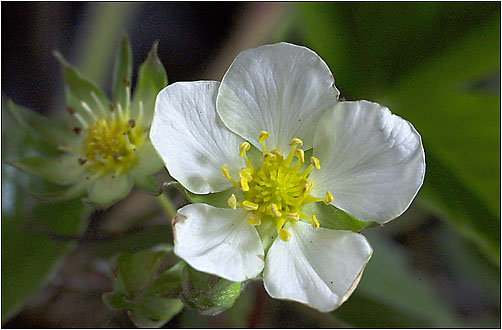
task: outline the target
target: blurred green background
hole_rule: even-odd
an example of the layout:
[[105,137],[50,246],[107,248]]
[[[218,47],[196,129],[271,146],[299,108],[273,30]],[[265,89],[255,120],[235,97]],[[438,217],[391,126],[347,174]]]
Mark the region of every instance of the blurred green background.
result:
[[[375,250],[359,285],[349,300],[333,313],[324,314],[295,303],[274,300],[268,297],[260,282],[251,282],[231,309],[215,317],[205,317],[187,308],[164,326],[171,327],[500,327],[500,2],[362,3],[10,3],[2,2],[2,160],[54,152],[16,126],[4,103],[6,97],[44,114],[59,117],[65,103],[62,76],[52,51],[58,50],[84,73],[110,92],[113,58],[122,33],[130,35],[134,57],[134,84],[138,66],[145,57],[154,40],[159,40],[159,56],[165,67],[170,83],[182,80],[220,79],[239,51],[263,44],[284,41],[307,46],[319,54],[327,63],[334,75],[337,87],[346,100],[368,99],[384,105],[413,124],[423,138],[427,167],[424,185],[408,211],[393,222],[364,232]],[[50,189],[49,184],[2,164],[2,326],[10,327],[132,327],[125,313],[108,310],[101,301],[101,293],[111,290],[111,273],[108,258],[120,252],[137,251],[172,239],[168,221],[152,198],[142,191],[135,191],[125,200],[107,210],[93,213],[78,200],[59,204],[40,204],[28,192]],[[185,202],[175,189],[169,192],[178,207]],[[167,173],[159,173],[158,180],[169,180]]]

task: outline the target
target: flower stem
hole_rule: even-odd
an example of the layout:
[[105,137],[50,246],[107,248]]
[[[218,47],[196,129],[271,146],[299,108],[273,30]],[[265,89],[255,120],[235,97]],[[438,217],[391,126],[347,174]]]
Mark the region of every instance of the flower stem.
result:
[[168,197],[167,197],[165,192],[164,192],[158,196],[155,197],[160,206],[164,212],[169,218],[173,218],[176,214],[176,209],[175,207]]

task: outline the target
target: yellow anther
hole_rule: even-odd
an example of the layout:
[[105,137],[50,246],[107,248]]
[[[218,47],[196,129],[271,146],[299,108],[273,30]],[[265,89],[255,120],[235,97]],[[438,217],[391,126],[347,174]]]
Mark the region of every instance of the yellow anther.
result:
[[306,178],[302,180],[301,183],[303,186],[302,192],[305,193],[307,193],[313,186],[313,182],[309,179]]
[[305,159],[304,154],[304,150],[300,149],[296,149],[294,152],[295,156],[298,158],[301,163],[304,163]]
[[249,223],[254,226],[257,226],[261,224],[261,220],[258,216],[253,213],[249,213],[246,218]]
[[279,236],[282,241],[287,242],[290,240],[291,236],[289,232],[286,229],[282,228],[279,231]]
[[239,176],[242,178],[244,178],[249,181],[252,180],[253,169],[248,168],[244,168],[239,171]]
[[326,193],[325,201],[324,199],[325,204],[328,204],[334,201],[334,198],[332,194],[328,191]]
[[229,198],[228,201],[227,201],[230,207],[235,210],[237,206],[237,202],[236,197],[233,193]]
[[262,158],[262,162],[271,162],[277,159],[277,156],[271,153],[268,153],[264,154]]
[[269,138],[270,134],[266,131],[261,131],[259,134],[258,138],[258,142],[261,143],[265,140]]
[[231,178],[228,166],[227,165],[223,165],[221,169],[221,171],[223,175],[227,180],[231,180]]
[[292,138],[289,143],[289,147],[290,145],[291,147],[296,145],[297,146],[301,146],[303,145],[303,141],[298,138]]
[[258,204],[257,204],[246,200],[242,202],[242,207],[247,210],[252,211],[257,210],[259,206]]
[[249,186],[246,178],[241,177],[239,181],[239,183],[241,190],[245,192],[248,191],[249,191]]
[[276,204],[272,203],[271,206],[271,211],[275,217],[281,217],[282,215],[282,214]]
[[276,159],[283,160],[283,156],[281,152],[279,150],[275,149],[274,149],[269,152],[277,157],[278,158]]
[[315,228],[315,230],[319,228],[320,225],[315,215],[312,215],[312,226],[314,230]]
[[249,150],[250,148],[251,147],[249,142],[242,142],[239,146],[239,156],[242,157],[244,156],[245,152]]
[[311,162],[314,167],[318,170],[320,169],[320,163],[318,158],[312,156],[311,158]]
[[284,213],[284,216],[289,219],[298,220],[299,220],[300,216],[298,212],[295,212],[291,213]]

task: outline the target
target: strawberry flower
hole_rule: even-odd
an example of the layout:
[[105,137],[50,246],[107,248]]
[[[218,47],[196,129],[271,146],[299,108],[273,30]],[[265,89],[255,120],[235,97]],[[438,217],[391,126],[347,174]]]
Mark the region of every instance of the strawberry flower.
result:
[[[342,214],[353,221],[385,223],[401,215],[409,206],[422,184],[425,172],[425,158],[420,135],[409,122],[393,114],[386,108],[368,101],[340,102],[332,74],[323,60],[310,49],[286,43],[281,43],[248,50],[238,55],[220,83],[212,81],[181,82],[170,85],[158,93],[150,138],[171,175],[189,191],[208,203],[194,203],[179,209],[173,221],[175,244],[174,252],[195,269],[238,282],[262,276],[266,291],[274,298],[298,301],[324,312],[330,311],[341,305],[354,291],[373,250],[363,235],[351,230],[334,230],[326,213],[319,210],[328,208],[328,214]],[[226,204],[215,202],[217,197],[225,196]]]
[[162,164],[149,139],[148,135],[152,119],[156,94],[167,85],[167,77],[163,66],[157,56],[157,44],[154,45],[146,60],[139,69],[138,82],[134,95],[131,95],[132,55],[128,39],[124,36],[119,49],[114,69],[113,96],[111,100],[97,87],[63,59],[59,53],[55,53],[62,66],[66,88],[67,110],[69,117],[66,123],[49,119],[14,103],[10,102],[9,107],[15,118],[32,134],[36,134],[61,152],[57,157],[33,157],[9,162],[13,166],[65,187],[60,191],[37,194],[41,200],[59,201],[82,197],[99,207],[106,207],[127,196],[134,184],[153,194],[160,194],[160,187],[151,176],[162,168]]

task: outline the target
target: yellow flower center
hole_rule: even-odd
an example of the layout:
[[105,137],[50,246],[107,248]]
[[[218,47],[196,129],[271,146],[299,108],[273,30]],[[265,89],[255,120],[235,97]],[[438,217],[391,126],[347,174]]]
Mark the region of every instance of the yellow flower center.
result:
[[[129,104],[127,104],[124,112],[120,104],[111,104],[109,108],[110,112],[106,111],[104,107],[94,95],[91,95],[96,98],[96,103],[102,116],[98,117],[88,104],[84,102],[81,103],[92,121],[90,122],[74,111],[70,111],[82,125],[84,127],[86,136],[83,142],[82,151],[86,158],[79,158],[78,161],[80,165],[88,167],[94,174],[97,177],[110,173],[118,175],[128,170],[136,164],[137,160],[135,153],[137,148],[143,144],[146,139],[146,131],[141,128],[142,112],[142,104],[140,101],[140,112],[137,118],[137,122],[129,117]],[[72,130],[77,134],[80,134],[82,128],[76,127]]]
[[[228,203],[233,209],[240,207],[250,211],[246,219],[254,226],[258,226],[264,221],[273,221],[280,237],[284,241],[289,241],[290,233],[283,227],[287,221],[296,221],[300,219],[310,220],[314,229],[319,228],[319,223],[315,215],[309,216],[302,213],[301,207],[305,204],[324,200],[321,198],[310,196],[309,193],[313,186],[313,182],[307,178],[313,168],[320,169],[320,161],[315,157],[310,157],[311,164],[305,168],[301,168],[305,161],[304,150],[297,148],[304,144],[299,138],[293,138],[289,143],[291,150],[285,159],[277,148],[268,152],[265,143],[269,136],[269,132],[263,131],[259,134],[258,140],[262,147],[261,168],[254,169],[246,154],[251,146],[248,142],[241,143],[239,147],[239,155],[244,158],[247,167],[243,168],[239,171],[239,180],[237,181],[231,178],[228,166],[223,165],[222,173],[233,185],[242,190],[245,200],[241,202],[237,202],[235,195],[230,196]],[[333,197],[330,192],[326,192],[325,204],[333,201]],[[295,157],[297,161],[293,162]]]
[[85,154],[92,170],[97,173],[116,172],[121,172],[126,170],[133,166],[135,162],[135,151],[137,146],[143,143],[144,137],[140,129],[135,124],[133,120],[126,121],[119,119],[111,119],[102,117],[96,120],[87,130],[87,137],[83,142]]

